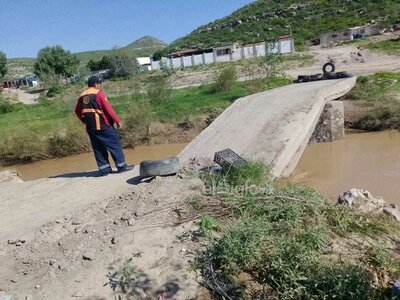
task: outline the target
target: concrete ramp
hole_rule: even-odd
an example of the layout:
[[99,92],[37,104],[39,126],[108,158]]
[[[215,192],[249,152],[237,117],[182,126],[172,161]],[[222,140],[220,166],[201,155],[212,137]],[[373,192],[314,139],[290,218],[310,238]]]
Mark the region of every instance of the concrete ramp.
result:
[[183,163],[194,157],[198,158],[213,159],[214,153],[229,147],[243,157],[250,160],[261,161],[270,167],[274,177],[284,177],[290,175],[301,156],[318,121],[320,115],[326,103],[342,96],[351,90],[355,86],[356,78],[320,81],[300,84],[294,84],[238,99],[198,136],[178,155]]

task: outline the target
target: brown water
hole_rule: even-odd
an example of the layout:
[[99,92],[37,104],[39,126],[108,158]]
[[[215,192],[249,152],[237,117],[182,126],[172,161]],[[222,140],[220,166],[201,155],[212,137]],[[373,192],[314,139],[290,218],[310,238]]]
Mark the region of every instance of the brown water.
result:
[[[373,194],[384,198],[387,202],[400,204],[400,132],[387,132],[355,134],[348,134],[344,140],[327,143],[308,145],[296,169],[288,181],[292,183],[309,186],[317,189],[330,199],[335,200],[339,194],[352,188],[362,188],[368,190]],[[19,165],[8,168],[16,170],[24,181],[69,173],[88,171],[97,169],[92,152],[80,155],[58,159],[42,161],[24,165]],[[178,154],[187,144],[169,144],[166,145],[140,146],[134,149],[124,149],[128,163],[137,164],[144,160],[155,159],[163,159]]]
[[309,145],[304,152],[298,165],[289,180],[292,183],[309,186],[317,189],[330,199],[336,200],[339,194],[352,188],[360,188],[368,190],[374,195],[382,197],[386,202],[400,204],[400,132],[384,132],[374,133],[348,134],[344,140],[327,143]]
[[[87,153],[59,159],[48,160],[22,165],[17,165],[10,167],[5,169],[14,170],[18,172],[20,178],[25,181],[63,174],[96,170],[97,168],[93,153]],[[164,144],[166,145],[139,146],[134,149],[123,149],[126,157],[126,161],[131,164],[139,164],[142,160],[164,159],[178,154],[187,144]]]

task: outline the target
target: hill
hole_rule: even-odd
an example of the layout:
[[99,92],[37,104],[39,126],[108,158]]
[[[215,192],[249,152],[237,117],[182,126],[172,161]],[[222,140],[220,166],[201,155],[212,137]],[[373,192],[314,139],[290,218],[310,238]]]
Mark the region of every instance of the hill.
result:
[[[86,66],[89,60],[100,60],[103,56],[112,54],[114,50],[115,51],[120,51],[129,56],[133,58],[141,56],[148,56],[152,55],[156,51],[164,49],[167,45],[167,44],[160,40],[156,38],[149,36],[145,36],[133,42],[126,46],[109,50],[102,50],[88,51],[75,53],[79,60],[81,66]],[[11,59],[8,59],[7,65],[8,71],[6,75],[5,79],[11,79],[16,77],[23,76],[29,74],[33,74],[33,67],[35,62],[35,58],[15,58]]]
[[156,38],[149,36],[145,36],[133,42],[126,46],[109,50],[104,50],[88,51],[75,53],[82,65],[86,65],[89,60],[100,60],[103,56],[112,54],[114,50],[117,51],[122,52],[133,58],[141,56],[148,56],[152,55],[156,51],[164,49],[168,45],[160,40]]
[[194,48],[205,49],[220,44],[238,41],[246,43],[275,38],[281,35],[288,35],[291,27],[297,46],[304,46],[306,42],[318,37],[320,33],[362,25],[374,21],[383,28],[400,21],[400,2],[396,0],[318,0],[303,1],[282,0],[260,0],[247,5],[228,16],[197,28],[190,34],[171,43],[167,50],[171,51]]

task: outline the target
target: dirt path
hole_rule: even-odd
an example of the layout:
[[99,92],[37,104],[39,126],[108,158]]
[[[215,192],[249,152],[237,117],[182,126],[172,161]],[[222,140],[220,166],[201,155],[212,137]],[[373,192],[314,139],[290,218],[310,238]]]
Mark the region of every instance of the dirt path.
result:
[[339,46],[331,48],[321,48],[317,46],[311,48],[310,53],[314,58],[314,63],[310,66],[288,70],[286,73],[292,77],[303,74],[309,74],[322,73],[321,67],[326,62],[331,61],[335,63],[337,71],[348,71],[355,75],[367,75],[385,71],[394,71],[396,72],[400,70],[400,56],[393,56],[367,50],[363,46],[351,45],[347,45],[345,46]]
[[[303,67],[296,66],[296,63],[290,63],[290,66],[283,72],[288,76],[295,78],[299,75],[305,75],[321,73],[323,64],[329,61],[334,61],[337,71],[347,71],[355,75],[369,75],[377,72],[390,71],[396,72],[400,71],[400,56],[387,55],[382,53],[370,51],[356,44],[345,45],[328,48],[323,48],[316,46],[311,47],[309,52],[303,54],[314,56],[314,60],[311,65]],[[213,69],[200,71],[178,71],[174,76],[172,81],[174,88],[184,88],[190,86],[198,86],[206,82],[211,83],[215,77],[215,71]],[[239,68],[239,81],[248,80],[248,77],[241,73]],[[388,37],[379,37],[388,39]]]
[[9,94],[8,96],[14,97],[20,102],[27,105],[37,104],[38,103],[37,100],[38,99],[40,94],[38,93],[32,93],[24,91],[20,89],[9,88],[5,88],[4,91],[5,94]]
[[[82,177],[49,179],[22,183],[15,183],[21,191],[21,195],[4,194],[7,189],[11,191],[12,183],[2,185],[1,196],[6,195],[8,204],[1,212],[2,242],[0,246],[0,294],[12,295],[12,299],[68,299],[72,298],[93,299],[113,299],[117,293],[121,294],[134,293],[138,299],[156,299],[164,292],[167,299],[194,299],[198,291],[198,285],[195,280],[195,273],[189,271],[189,260],[193,258],[193,252],[197,245],[190,240],[191,233],[195,228],[192,222],[184,222],[187,209],[185,199],[196,194],[193,187],[202,183],[197,179],[157,178],[150,182],[138,183],[134,174],[125,173],[101,178],[86,178]],[[22,230],[28,236],[25,242]],[[13,237],[9,242],[3,240]]]

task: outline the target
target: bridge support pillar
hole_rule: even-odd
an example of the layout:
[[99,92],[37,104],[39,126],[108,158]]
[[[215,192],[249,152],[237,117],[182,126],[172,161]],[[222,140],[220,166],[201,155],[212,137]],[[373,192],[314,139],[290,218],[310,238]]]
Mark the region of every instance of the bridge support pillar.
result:
[[331,101],[326,104],[318,122],[314,131],[310,139],[309,143],[314,143],[331,142],[331,141],[343,139],[345,134],[344,131],[344,107],[342,101]]

